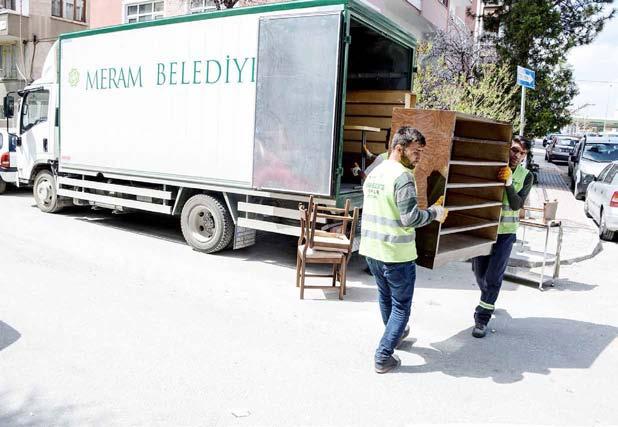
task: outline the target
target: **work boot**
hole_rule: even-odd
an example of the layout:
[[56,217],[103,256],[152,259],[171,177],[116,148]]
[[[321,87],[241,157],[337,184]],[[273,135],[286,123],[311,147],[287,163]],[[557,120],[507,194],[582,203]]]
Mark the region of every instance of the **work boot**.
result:
[[410,331],[410,329],[409,325],[406,325],[404,331],[397,344],[395,348],[399,348],[402,344],[405,338],[409,335]]
[[473,327],[472,336],[476,338],[483,338],[486,336],[487,330],[487,325],[482,324],[480,323],[476,323],[474,329]]
[[400,359],[395,355],[391,355],[385,362],[380,362],[382,363],[375,362],[375,371],[380,374],[383,374],[388,372],[395,368],[397,368],[401,363]]

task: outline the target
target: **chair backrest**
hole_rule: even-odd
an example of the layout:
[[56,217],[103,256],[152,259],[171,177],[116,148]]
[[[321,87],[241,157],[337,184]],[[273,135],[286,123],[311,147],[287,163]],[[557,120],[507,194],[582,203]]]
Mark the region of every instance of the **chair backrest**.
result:
[[543,215],[543,219],[546,221],[551,221],[556,219],[557,208],[558,206],[558,202],[559,201],[556,200],[552,201],[546,201],[544,204]]
[[309,201],[310,211],[307,215],[309,224],[308,231],[308,246],[314,248],[314,240],[316,233],[317,218],[322,218],[328,220],[333,221],[335,225],[330,233],[336,235],[345,236],[348,240],[348,251],[352,251],[353,242],[356,234],[356,230],[359,218],[360,211],[358,207],[351,209],[351,202],[347,198],[342,209],[329,206],[321,206],[315,203],[311,195]]

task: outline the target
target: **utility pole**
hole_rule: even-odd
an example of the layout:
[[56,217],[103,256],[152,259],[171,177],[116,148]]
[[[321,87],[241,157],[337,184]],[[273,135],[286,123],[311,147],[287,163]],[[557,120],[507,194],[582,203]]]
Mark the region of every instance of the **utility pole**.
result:
[[520,117],[520,127],[519,136],[523,137],[524,136],[525,116],[525,105],[526,87],[522,85],[521,88],[521,96]]

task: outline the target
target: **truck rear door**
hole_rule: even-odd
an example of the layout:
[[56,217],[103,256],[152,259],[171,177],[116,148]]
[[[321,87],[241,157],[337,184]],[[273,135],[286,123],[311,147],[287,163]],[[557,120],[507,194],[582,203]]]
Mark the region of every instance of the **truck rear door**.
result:
[[288,192],[331,196],[333,191],[334,157],[337,136],[338,98],[339,89],[342,21],[342,15],[340,11],[310,15],[278,16],[261,18],[259,26],[259,37],[253,172],[253,188]]

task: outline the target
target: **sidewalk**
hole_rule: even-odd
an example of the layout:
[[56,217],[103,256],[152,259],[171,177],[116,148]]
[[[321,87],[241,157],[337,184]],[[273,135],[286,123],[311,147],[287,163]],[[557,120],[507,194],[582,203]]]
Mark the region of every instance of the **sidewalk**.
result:
[[[566,165],[560,164],[552,164],[544,161],[544,150],[537,147],[534,151],[534,161],[540,165],[537,184],[533,187],[526,205],[534,207],[542,207],[545,200],[558,200],[558,207],[556,219],[561,221],[563,228],[563,235],[560,258],[560,265],[567,265],[586,260],[596,255],[602,248],[598,235],[598,229],[595,223],[585,216],[583,208],[584,202],[575,199],[569,187],[569,178],[566,171]],[[530,269],[542,266],[546,234],[546,230],[530,227],[520,227],[518,234],[518,240],[513,249],[508,271],[511,278],[538,283],[540,279],[539,275],[531,273]],[[558,241],[559,227],[554,227],[550,232],[547,251],[545,275],[549,281],[554,271],[555,254]],[[541,218],[541,212],[531,215],[535,218]]]

